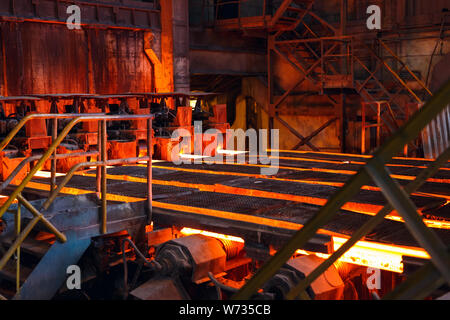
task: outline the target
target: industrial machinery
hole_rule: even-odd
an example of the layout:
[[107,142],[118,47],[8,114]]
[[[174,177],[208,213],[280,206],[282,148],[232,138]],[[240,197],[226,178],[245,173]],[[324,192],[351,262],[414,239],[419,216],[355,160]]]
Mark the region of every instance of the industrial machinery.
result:
[[[3,253],[0,261],[1,295],[8,298],[35,299],[229,299],[245,286],[261,267],[273,258],[295,231],[302,228],[355,172],[365,165],[368,156],[298,151],[281,151],[277,155],[280,167],[275,175],[263,176],[259,173],[262,165],[249,164],[249,156],[244,163],[215,164],[212,171],[207,156],[201,164],[186,162],[176,166],[169,155],[174,131],[181,128],[190,134],[199,120],[205,130],[215,128],[218,134],[226,135],[225,106],[218,105],[209,110],[186,107],[188,96],[206,97],[210,94],[142,94],[100,95],[57,95],[2,98],[3,114],[2,172],[1,241]],[[308,299],[367,299],[384,296],[431,257],[405,229],[405,221],[393,211],[368,235],[305,286]],[[260,289],[250,296],[256,299],[285,299],[345,243],[346,239],[383,207],[384,199],[379,188],[369,183],[361,189],[358,197],[346,203],[336,217],[296,251]],[[450,240],[448,213],[448,162],[439,161],[439,166],[432,167],[434,172],[410,198],[421,213],[425,224],[445,242]],[[433,162],[423,159],[394,158],[387,165],[392,175],[403,184],[422,176],[421,170]],[[64,271],[71,265],[79,266],[82,273],[80,289],[68,288]],[[38,114],[28,111],[50,101],[53,113],[61,109],[60,101],[70,101],[64,108],[64,113]],[[434,297],[448,289],[445,285],[432,292]],[[192,144],[184,151],[191,157],[196,150]]]
[[[230,164],[214,165],[215,171],[208,163],[175,165],[168,161],[158,161],[152,165],[151,189],[146,188],[148,170],[145,157],[134,158],[136,162],[115,166],[121,159],[108,160],[105,203],[105,212],[97,196],[96,178],[99,171],[88,164],[84,171],[75,171],[56,177],[55,189],[48,198],[50,182],[46,171],[38,171],[21,192],[28,200],[19,195],[20,205],[5,202],[9,210],[3,214],[1,239],[5,257],[18,251],[14,244],[18,207],[23,225],[32,222],[35,214],[41,211],[46,222],[35,226],[21,244],[19,275],[15,274],[17,260],[9,260],[2,268],[1,294],[7,298],[43,299],[229,299],[249,281],[283,246],[295,231],[307,223],[345,180],[352,176],[352,171],[364,165],[363,156],[306,152],[284,152],[279,155],[282,167],[277,175],[263,177],[256,166]],[[431,258],[426,251],[418,246],[397,214],[393,212],[375,229],[308,285],[306,291],[310,299],[370,299],[384,296]],[[259,299],[286,299],[289,293],[343,245],[350,235],[382,208],[383,198],[375,186],[367,185],[361,191],[358,197],[347,203],[337,216],[296,252],[252,298]],[[410,198],[423,214],[424,222],[444,241],[448,241],[449,232],[446,172],[448,164],[444,164],[434,177],[423,184]],[[402,183],[410,181],[428,162],[424,160],[397,158],[387,166]],[[74,264],[82,270],[81,289],[69,290],[65,281],[69,275],[61,271]],[[64,243],[47,228],[51,225],[67,238]],[[98,222],[99,210],[108,214],[104,224]],[[150,213],[147,204],[147,190],[151,190],[152,197]],[[442,286],[432,294],[437,297],[448,289]],[[13,192],[17,187],[10,185],[7,192]],[[120,122],[130,116],[115,118]],[[42,274],[54,274],[50,279]],[[46,290],[40,289],[44,280]]]
[[[161,1],[110,0],[106,1],[14,0],[0,3],[0,300],[158,300],[162,299],[223,300],[327,300],[436,299],[450,292],[449,244],[450,240],[450,83],[444,84],[445,68],[437,67],[429,82],[434,54],[444,55],[448,11],[415,13],[416,9],[440,8],[444,0],[433,1],[433,6],[424,6],[417,1],[363,1],[275,0]],[[366,5],[382,5],[385,30],[367,32],[365,19]],[[71,24],[67,6],[80,10],[81,22]],[[429,44],[434,36],[439,41],[428,60]],[[402,61],[414,61],[414,71]],[[233,148],[239,138],[245,147]],[[423,76],[429,63],[427,79]]]
[[[212,93],[142,93],[135,94],[98,95],[86,94],[65,94],[33,95],[21,97],[0,97],[0,128],[2,137],[6,137],[13,128],[27,115],[39,113],[48,113],[130,115],[154,114],[153,127],[153,151],[157,159],[170,161],[172,146],[179,142],[172,138],[172,133],[179,128],[192,135],[192,145],[188,149],[188,153],[194,152],[193,142],[194,132],[193,119],[200,124],[204,123],[204,131],[211,128],[217,129],[221,134],[225,134],[230,125],[226,121],[226,109],[221,105],[213,106],[211,111],[203,111],[201,106],[206,104],[207,99],[216,95]],[[51,121],[43,119],[36,119],[27,123],[25,127],[2,153],[2,181],[6,179],[18,163],[28,156],[39,154],[51,144],[52,140],[63,129],[67,122],[61,120],[58,128],[53,128]],[[109,140],[108,149],[108,159],[118,159],[147,154],[146,145],[146,128],[147,124],[145,120],[131,120],[114,123],[110,122],[107,126]],[[70,134],[58,148],[59,153],[87,152],[97,145],[98,125],[94,120],[80,124],[76,128],[76,132]],[[80,157],[78,158],[57,160],[57,172],[67,172],[77,161],[95,157]],[[196,98],[197,106],[193,111],[189,104],[189,98]],[[204,120],[198,118],[199,113],[208,115]]]

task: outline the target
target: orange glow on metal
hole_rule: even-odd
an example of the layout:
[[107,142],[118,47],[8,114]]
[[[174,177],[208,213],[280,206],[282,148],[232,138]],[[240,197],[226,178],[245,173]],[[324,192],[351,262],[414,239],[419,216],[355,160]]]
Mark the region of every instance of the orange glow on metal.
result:
[[[319,154],[330,155],[335,155],[353,157],[357,157],[369,159],[373,157],[371,155],[351,154],[345,153],[331,152],[315,151],[293,150],[284,150],[270,149],[266,149],[266,152],[273,152],[271,151],[278,152],[294,153],[303,154],[316,154],[321,155]],[[392,159],[401,160],[415,160],[417,161],[432,162],[436,160],[433,158],[425,158],[405,157],[392,157]],[[392,164],[388,164],[388,166],[411,166],[413,165]],[[440,169],[446,170],[450,170],[450,168],[442,168]],[[419,166],[416,167],[424,168],[425,167]],[[448,162],[450,163],[450,159]]]
[[[330,173],[350,175],[353,175],[358,172],[353,170],[349,170],[318,168],[304,168],[285,166],[278,166],[279,169],[283,169],[296,171],[307,172],[319,172]],[[272,166],[268,165],[257,164],[243,163],[225,162],[222,164],[230,165],[243,166],[260,167],[265,168],[263,167],[269,168]],[[178,168],[161,166],[160,168],[171,170],[178,170],[191,171],[195,172],[196,170],[194,169]],[[206,164],[217,164],[217,161],[201,160]],[[233,172],[233,174],[238,175],[238,174],[243,175],[248,175],[244,173],[239,173]],[[260,177],[268,177],[264,175],[260,175]],[[166,162],[168,161],[162,160],[159,162]],[[228,172],[224,172],[223,174],[228,174]],[[253,177],[254,175],[249,174]],[[408,178],[411,176],[407,176]],[[219,174],[221,173],[216,173]]]
[[[112,201],[134,202],[143,201],[147,198],[142,198],[112,194],[108,193],[107,196],[107,200]],[[69,187],[64,187],[61,191],[62,194],[79,195],[96,193],[94,191],[77,188]],[[27,188],[31,188],[33,189],[46,191],[50,191],[50,185],[48,184],[30,181],[27,185]]]
[[[161,185],[167,185],[185,188],[192,188],[207,192],[223,193],[236,195],[240,195],[264,198],[284,200],[322,206],[325,205],[328,200],[325,198],[321,198],[305,196],[287,194],[235,187],[218,184],[211,185],[201,184],[195,184],[176,181],[170,181],[153,179],[151,183]],[[342,206],[342,209],[354,212],[373,216],[381,210],[384,206],[365,203],[348,202]],[[115,175],[107,174],[107,179],[142,183],[146,183],[146,178],[142,178],[123,175]],[[450,221],[440,220],[424,219],[423,221],[428,227],[444,229],[450,229]],[[398,216],[397,212],[393,210],[392,214],[386,216],[386,219],[402,222],[405,222],[402,218]],[[95,174],[80,173],[78,174],[91,177],[95,177]]]
[[[201,191],[214,192],[257,197],[292,201],[322,206],[327,203],[327,199],[278,193],[236,187],[232,187],[218,184],[213,185],[193,184],[174,181],[169,181],[153,179],[152,184],[168,185],[189,188],[195,188]],[[358,213],[370,215],[375,215],[383,206],[364,203],[347,202],[342,209]],[[136,202],[145,200],[145,198],[120,195],[107,193],[107,200],[113,201]],[[450,221],[427,219],[423,219],[424,223],[429,227],[443,229],[450,229]],[[146,183],[146,179],[122,175],[115,175],[107,174],[108,179]],[[94,193],[94,191],[70,187],[64,187],[61,191],[61,193],[74,195]],[[27,184],[29,188],[41,190],[50,191],[50,185],[31,181]],[[385,216],[388,219],[400,222],[405,222],[394,210],[393,214]],[[95,174],[81,173],[77,173],[80,175],[95,177]]]
[[[340,174],[349,175],[353,175],[357,173],[357,171],[351,170],[332,169],[318,168],[302,168],[286,166],[278,166],[279,169],[284,169],[296,171],[302,171],[319,172]],[[411,181],[417,177],[413,176],[405,175],[392,174],[390,175],[392,178]],[[254,164],[244,163],[224,163],[230,165],[246,166],[265,167],[272,167],[269,165]],[[450,183],[450,179],[430,178],[426,180],[430,182],[441,183],[446,183],[444,184]],[[216,163],[213,161],[203,160],[204,163]],[[338,164],[344,164],[341,160]],[[420,167],[413,166],[413,167],[420,168]],[[291,159],[293,158],[288,158]]]
[[[92,191],[80,189],[78,188],[77,188],[66,187],[62,188],[61,193],[67,194],[78,195],[93,193]],[[27,188],[31,188],[39,190],[48,191],[50,191],[50,185],[48,184],[30,181],[27,185]]]
[[180,158],[189,159],[202,159],[207,158],[207,156],[192,154],[185,154],[180,152],[179,154]]
[[[340,261],[366,266],[378,268],[395,272],[402,272],[403,268],[401,261],[402,255],[428,259],[428,255],[423,249],[383,244],[365,241],[360,241],[340,258]],[[153,200],[153,206],[159,208],[215,217],[250,223],[293,230],[298,230],[304,226],[291,222],[272,219],[231,212],[159,202]],[[197,189],[215,190],[212,192],[231,192],[235,195],[241,188],[228,187],[224,189],[224,186],[218,185],[194,185]],[[341,235],[321,228],[318,233],[331,235],[333,239],[333,247],[336,251],[347,239]],[[112,194],[107,194],[107,200],[130,202],[144,201],[145,198],[132,197]],[[449,222],[424,219],[425,223],[430,227],[449,228]],[[93,191],[67,187],[62,189],[62,193],[69,194],[84,194],[93,193]],[[108,175],[108,178],[141,182],[145,182],[146,179],[138,178],[127,176],[120,176]],[[36,182],[30,182],[28,186],[32,188],[49,191],[50,185]],[[154,180],[154,183],[169,184],[192,187],[193,185],[179,182],[173,182]],[[254,190],[242,189],[254,196],[264,196],[264,193],[260,194]],[[200,231],[204,234],[210,236],[221,237],[222,235],[204,231]],[[390,218],[397,221],[403,221],[399,216],[393,216]],[[236,237],[227,239],[235,241],[243,241]],[[273,193],[267,193],[265,196],[273,198]],[[325,258],[328,255],[313,253]],[[304,254],[309,252],[300,251],[298,253]],[[223,235],[227,237],[234,237]]]
[[[267,158],[276,158],[284,160],[295,160],[302,161],[323,163],[340,164],[350,164],[365,165],[365,162],[352,161],[332,160],[317,159],[305,158],[283,157],[276,157],[270,156]],[[415,179],[417,177],[407,175],[391,174],[390,176],[395,179],[408,180],[410,181]],[[450,183],[450,179],[430,178],[426,180],[430,182],[443,183]],[[356,171],[348,170],[336,170],[335,169],[336,173],[349,174],[353,175],[357,173]],[[386,164],[386,166],[399,166],[417,168],[426,168],[426,166],[401,165],[391,164]],[[445,171],[446,169],[450,170],[450,168],[440,168]],[[316,171],[326,172],[321,169]],[[286,168],[293,169],[292,167],[288,167]],[[256,156],[250,156],[253,157],[258,157]]]
[[[46,178],[50,178],[51,176],[51,172],[49,171],[38,171],[35,173],[35,177]],[[61,176],[65,176],[65,174],[61,173],[55,173],[56,178],[57,177]]]
[[211,237],[228,240],[237,242],[244,243],[244,240],[242,238],[234,236],[221,234],[212,232],[184,227],[180,232],[182,234],[186,236],[196,234],[200,234]]
[[[154,207],[178,211],[183,211],[198,214],[220,217],[220,218],[231,219],[277,227],[289,229],[299,229],[294,226],[301,226],[303,225],[284,221],[252,216],[244,214],[234,213],[227,211],[222,211],[203,208],[172,204],[154,201],[152,203]],[[147,199],[128,196],[112,194],[107,193],[107,200],[116,201],[133,202],[143,201]],[[435,220],[429,219],[423,219],[423,221],[428,227],[444,229],[450,229],[450,221]],[[393,215],[389,215],[385,218],[400,222],[405,222],[401,217]],[[324,229],[320,229],[319,233],[332,235],[337,234]],[[374,215],[376,213],[370,213],[360,212],[364,214]],[[221,193],[223,188],[219,188]],[[199,189],[201,192],[206,190]],[[93,192],[85,192],[89,194]],[[167,181],[163,182],[167,184]]]
[[[292,201],[323,206],[327,201],[327,199],[323,198],[286,194],[259,190],[234,187],[218,184],[211,185],[201,184],[195,184],[176,181],[170,181],[154,179],[151,181],[154,184],[175,186],[185,188],[194,188],[202,191],[250,196],[257,197]],[[382,206],[363,203],[347,202],[342,208],[346,210],[350,210],[355,212],[372,215],[381,210]],[[146,183],[146,179],[142,178],[120,175],[121,176],[108,174],[106,178],[110,179]],[[95,177],[95,174],[83,174],[87,176]]]
[[[403,272],[402,256],[408,256],[426,259],[430,258],[428,254],[422,249],[397,246],[364,241],[358,241],[355,245],[346,252],[339,260],[345,262],[370,267],[401,273]],[[335,252],[347,239],[339,237],[333,237],[333,245]]]
[[[237,221],[255,224],[284,229],[293,230],[299,230],[302,226],[301,224],[280,220],[276,220],[268,218],[253,216],[234,212],[217,210],[197,207],[188,206],[175,204],[165,203],[157,201],[153,201],[153,206],[164,209],[190,213],[195,214]],[[323,229],[319,229],[318,233],[322,234],[333,235],[337,235],[336,233]]]
[[[201,173],[219,175],[224,175],[241,176],[250,177],[258,179],[263,179],[281,181],[295,182],[316,185],[324,185],[336,187],[341,187],[346,184],[341,182],[324,181],[310,180],[296,179],[282,178],[271,176],[243,173],[228,171],[218,171],[199,169],[180,168],[176,167],[158,166],[153,166],[156,168],[169,170],[189,172],[196,173]],[[450,196],[442,194],[427,193],[421,192],[416,192],[411,195],[422,196],[440,197],[450,200]],[[362,190],[377,191],[382,190],[378,187],[374,186],[365,185],[361,187]],[[302,169],[302,171],[309,171],[309,169]],[[315,171],[320,171],[318,170],[312,170]],[[408,175],[408,180],[410,180]]]
[[[302,225],[286,221],[269,219],[270,218],[257,217],[244,214],[230,212],[196,207],[159,202],[160,201],[153,201],[152,203],[153,207],[196,214],[217,217],[225,219],[228,219],[269,226],[293,230],[298,230]],[[107,200],[127,202],[137,202],[146,200],[146,198],[141,198],[107,193]],[[92,194],[94,191],[75,188],[63,188],[61,193],[74,195],[83,194]],[[41,183],[31,182],[28,185],[35,189],[49,191],[50,189],[50,185]],[[331,235],[336,233],[321,229],[317,232],[324,234],[328,234]]]
[[[399,273],[403,272],[402,256],[408,256],[426,259],[431,258],[423,249],[389,245],[365,241],[359,241],[338,260],[339,261],[363,266],[376,268]],[[186,236],[196,234],[200,234],[220,239],[225,239],[242,243],[244,242],[243,238],[211,232],[203,230],[195,229],[185,227],[179,232]],[[296,254],[308,255],[313,254],[324,259],[328,258],[331,254],[318,253],[302,250],[296,250]],[[333,250],[337,250],[347,239],[341,237],[333,236]]]
[[247,151],[231,150],[223,149],[220,147],[217,148],[217,153],[222,154],[230,155],[234,155],[245,154],[249,152]]

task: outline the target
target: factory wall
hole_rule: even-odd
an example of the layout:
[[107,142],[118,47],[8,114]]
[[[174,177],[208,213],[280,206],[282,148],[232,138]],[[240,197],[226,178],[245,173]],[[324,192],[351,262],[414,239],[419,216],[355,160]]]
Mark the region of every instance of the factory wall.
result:
[[144,52],[144,41],[145,31],[138,31],[110,29],[92,29],[70,30],[64,25],[27,22],[20,23],[10,22],[4,22],[0,24],[2,49],[0,54],[2,65],[0,72],[1,95],[11,95],[54,93],[89,93],[106,94],[130,92],[142,92],[151,91],[154,85],[152,67]]
[[[355,35],[368,40],[381,36],[398,57],[406,63],[411,70],[428,84],[433,91],[437,90],[444,81],[450,78],[450,69],[447,62],[450,49],[448,35],[441,27],[443,21],[450,22],[450,16],[443,9],[450,8],[450,1],[446,0],[433,1],[428,5],[423,0],[393,1],[388,0],[380,1],[357,1],[347,0],[347,20],[343,29],[344,34]],[[330,119],[339,115],[328,99],[324,96],[316,95],[308,98],[307,92],[320,91],[310,83],[305,81],[295,89],[293,94],[278,109],[280,117],[305,137]],[[347,116],[351,119],[348,124],[345,141],[347,152],[359,152],[360,138],[360,129],[357,122],[353,120],[360,113],[361,97],[350,95],[346,95],[345,106]],[[276,85],[275,90],[282,93],[293,85],[302,75],[281,58],[274,54],[273,64],[274,80]],[[343,142],[340,132],[339,123],[336,121],[317,136],[310,141],[318,147],[325,150],[339,150]],[[316,0],[314,7],[316,12],[340,31],[341,0],[328,1]],[[376,30],[368,31],[366,27],[366,8],[372,4],[378,4],[382,9],[382,16],[383,20],[381,33]],[[298,138],[275,120],[275,128],[280,128],[280,148],[292,148],[298,142]],[[263,99],[262,103],[266,103],[267,90],[265,86],[256,85],[252,81],[246,85],[254,88],[242,90],[252,93],[255,99]],[[419,89],[419,85],[415,82],[409,81],[408,86],[413,89]],[[390,64],[396,64],[386,55],[382,56]],[[269,123],[262,121],[262,125],[267,128]],[[377,75],[382,79],[386,75],[381,74]],[[368,60],[371,64],[369,57],[361,57]],[[309,150],[307,146],[299,148]]]

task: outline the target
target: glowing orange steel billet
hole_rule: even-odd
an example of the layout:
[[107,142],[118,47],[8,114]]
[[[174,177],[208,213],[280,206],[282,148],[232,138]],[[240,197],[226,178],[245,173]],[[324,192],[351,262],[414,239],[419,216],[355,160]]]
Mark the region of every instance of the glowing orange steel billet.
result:
[[[293,150],[285,150],[269,149],[265,150],[268,152],[273,152],[271,151],[278,152],[292,153],[307,154],[309,153],[314,154],[337,155],[341,156],[356,157],[365,158],[369,159],[373,157],[372,155],[353,154],[345,153],[332,152],[316,151]],[[428,162],[432,162],[436,160],[432,158],[431,159],[427,158],[403,157],[392,157],[392,159],[401,160],[414,160]],[[445,168],[445,169],[450,170],[449,168]],[[450,159],[448,162],[450,163]]]
[[[133,197],[129,196],[125,196],[107,193],[107,200],[113,201],[136,202],[146,200],[146,198]],[[96,191],[87,190],[78,188],[68,187],[64,187],[61,191],[62,194],[79,195],[88,194],[92,194]],[[39,190],[50,191],[50,185],[42,183],[34,182],[29,182],[26,187]]]
[[[306,172],[304,171],[318,172],[331,173],[349,175],[353,175],[357,173],[357,171],[347,170],[334,169],[316,168],[303,168],[284,166],[278,166],[279,169],[283,169],[297,171]],[[417,177],[413,176],[405,175],[391,174],[390,177],[397,179],[411,181]],[[253,164],[245,163],[224,163],[230,165],[247,166],[266,167],[271,167],[268,165]],[[442,183],[446,184],[450,183],[450,179],[430,178],[426,180],[429,182]],[[204,163],[214,163],[211,161],[203,160]]]
[[[93,193],[92,191],[80,189],[78,188],[77,188],[66,187],[62,188],[61,193],[67,194],[78,195]],[[39,190],[50,191],[50,185],[48,184],[41,183],[30,181],[27,185],[28,188],[38,189]]]
[[[339,164],[341,165],[346,164],[365,165],[367,162],[351,161],[334,160],[316,159],[306,158],[290,157],[286,157],[278,156],[277,158],[283,160],[293,160],[311,162],[326,163],[335,164]],[[400,164],[386,164],[386,166],[391,167],[402,167],[417,168],[423,169],[427,168],[424,166],[402,165]],[[399,175],[391,174],[391,177],[398,179],[402,179],[409,180],[415,179],[415,177],[413,176]],[[434,182],[445,183],[450,183],[450,179],[439,179],[430,178],[426,181]],[[445,168],[443,167],[439,170],[450,170],[450,168]],[[252,157],[259,157],[257,156],[249,156]]]
[[189,235],[197,234],[201,234],[207,236],[216,238],[230,240],[236,242],[242,243],[246,242],[242,238],[234,236],[216,233],[208,231],[184,227],[184,228],[180,230],[180,233],[186,236]]
[[[155,184],[175,186],[183,188],[193,188],[201,191],[239,195],[256,197],[291,201],[315,205],[321,206],[325,205],[328,200],[324,198],[311,197],[271,192],[260,190],[233,187],[219,184],[211,185],[186,183],[184,182],[153,179],[151,183]],[[348,202],[342,206],[342,209],[362,214],[374,216],[384,207],[380,205],[353,202]],[[146,178],[141,178],[128,176],[107,174],[107,178],[110,179],[142,183],[146,183]],[[430,219],[423,219],[424,223],[428,226],[433,228],[450,229],[450,221],[438,221]],[[405,222],[394,210],[391,214],[386,216],[386,219],[402,222]],[[95,177],[95,174],[88,174],[84,173],[83,175],[88,176]]]
[[[277,220],[272,219],[263,217],[225,211],[196,207],[187,206],[183,205],[166,203],[155,201],[153,201],[153,206],[159,208],[178,211],[182,212],[186,212],[214,217],[256,224],[285,229],[292,230],[299,230],[303,225],[296,223],[287,221]],[[319,229],[318,233],[322,234],[333,235],[340,235],[334,232],[322,229]]]
[[[326,204],[327,199],[323,198],[296,195],[272,192],[267,191],[235,187],[218,184],[213,185],[186,183],[184,182],[153,179],[152,182],[154,184],[175,186],[185,188],[193,188],[202,191],[237,195],[250,196],[264,198],[284,200],[316,205],[322,206]],[[347,202],[341,209],[352,211],[359,213],[373,215],[383,208],[381,207],[383,206],[364,203],[351,202]],[[132,177],[128,176],[125,178],[122,176],[117,176],[108,174],[107,179],[122,180],[143,183],[147,183],[145,178]],[[96,174],[86,174],[84,175],[94,177]]]
[[[372,267],[399,273],[403,272],[402,256],[408,256],[429,259],[429,255],[423,249],[403,246],[381,244],[375,242],[359,241],[343,255],[337,260],[340,261],[370,267]],[[199,234],[220,239],[225,239],[237,242],[243,243],[244,239],[234,236],[216,233],[204,230],[194,229],[185,227],[179,232],[185,236]],[[333,244],[333,251],[337,250],[348,239],[342,237],[332,236]],[[298,249],[295,254],[312,255],[316,255],[323,259],[327,259],[331,254],[317,253]]]

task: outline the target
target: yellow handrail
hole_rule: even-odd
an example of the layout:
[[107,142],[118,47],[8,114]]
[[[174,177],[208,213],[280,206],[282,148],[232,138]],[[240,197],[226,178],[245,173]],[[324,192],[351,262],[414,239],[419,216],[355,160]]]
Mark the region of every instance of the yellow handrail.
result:
[[[28,121],[38,118],[48,119],[52,118],[61,119],[74,118],[78,117],[85,116],[85,114],[30,114],[22,118],[20,122],[13,128],[0,144],[0,152],[4,150],[4,149],[11,141],[15,136],[23,127]],[[90,114],[94,116],[101,115],[105,115],[102,113],[98,113],[100,114]]]
[[120,165],[125,164],[136,163],[140,161],[146,161],[151,158],[147,156],[142,157],[136,157],[132,158],[120,159],[108,160],[104,162],[100,161],[96,162],[87,162],[79,163],[73,166],[66,174],[64,178],[61,182],[56,189],[52,190],[52,191],[48,198],[42,206],[42,210],[47,210],[56,198],[57,196],[67,184],[71,179],[76,172],[81,169],[86,167],[109,166]]
[[[92,114],[88,115],[78,115],[68,123],[58,136],[53,140],[51,145],[41,157],[37,163],[12,193],[4,204],[0,208],[0,219],[15,199],[35,216],[22,231],[18,233],[17,238],[0,260],[0,270],[4,267],[9,259],[20,246],[31,231],[38,222],[42,222],[51,233],[53,233],[60,242],[66,242],[66,236],[62,233],[46,219],[42,213],[38,211],[35,207],[22,196],[21,193],[28,183],[53,153],[74,126],[80,122],[97,120],[101,122],[101,140],[99,136],[99,143],[101,147],[102,161],[77,164],[71,170],[62,184],[50,194],[49,199],[45,202],[43,207],[47,209],[58,193],[73,175],[77,168],[84,166],[100,166],[103,168],[102,173],[102,233],[106,233],[106,165],[120,164],[126,162],[147,160],[151,170],[151,152],[148,156],[142,157],[124,159],[106,160],[106,121],[118,120],[121,121],[125,120],[146,119],[147,123],[148,139],[147,144],[151,146],[151,120],[154,115],[115,115],[111,116],[105,115]],[[7,136],[0,145],[0,152],[4,149],[26,122],[34,118],[73,118],[74,114],[34,114],[26,117]],[[149,188],[148,200],[151,213],[151,188]],[[148,183],[151,184],[151,171],[148,177]]]
[[[8,198],[8,199],[0,208],[0,219],[21,191],[22,192],[26,185],[41,168],[55,150],[75,125],[83,121],[102,120],[108,121],[115,120],[149,119],[148,118],[154,117],[150,115],[132,115],[128,116],[118,115],[114,116],[102,115],[81,115],[71,120],[52,143],[36,164]],[[48,114],[34,115],[34,114],[25,117],[11,132],[0,145],[0,151],[11,141],[14,136],[26,122],[34,118],[66,118],[73,117],[73,115],[66,115],[64,114],[60,115],[56,114],[52,115]]]

